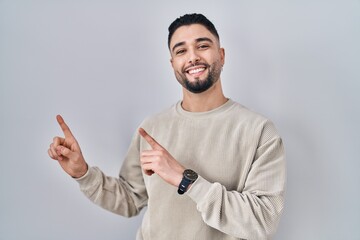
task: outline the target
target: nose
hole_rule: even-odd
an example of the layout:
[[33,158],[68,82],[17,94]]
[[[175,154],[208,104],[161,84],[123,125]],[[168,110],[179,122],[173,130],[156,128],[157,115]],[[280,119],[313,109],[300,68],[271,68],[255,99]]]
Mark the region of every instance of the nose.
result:
[[195,51],[191,51],[189,55],[189,60],[187,61],[191,64],[195,64],[200,61],[200,58]]

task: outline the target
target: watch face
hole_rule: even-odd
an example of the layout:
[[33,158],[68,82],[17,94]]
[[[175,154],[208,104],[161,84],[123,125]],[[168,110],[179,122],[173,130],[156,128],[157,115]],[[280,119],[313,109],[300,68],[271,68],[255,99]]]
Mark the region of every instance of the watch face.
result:
[[197,179],[198,175],[197,173],[190,169],[186,169],[184,172],[184,177],[192,181],[195,181]]

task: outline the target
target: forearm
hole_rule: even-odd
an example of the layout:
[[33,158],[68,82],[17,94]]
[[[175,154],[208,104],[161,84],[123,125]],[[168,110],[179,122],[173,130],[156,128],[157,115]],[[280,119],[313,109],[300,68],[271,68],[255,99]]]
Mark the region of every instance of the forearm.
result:
[[146,204],[147,196],[143,194],[137,194],[136,196],[132,192],[127,185],[126,181],[120,178],[110,177],[106,176],[99,168],[95,167],[90,167],[87,173],[83,177],[76,179],[80,186],[81,191],[93,202],[103,208],[112,212],[123,216],[130,217],[138,214],[142,207]]
[[205,223],[212,227],[232,236],[243,239],[268,239],[275,232],[283,207],[283,192],[273,193],[247,192],[227,191],[224,186],[218,183],[211,183],[199,176],[198,179],[188,191],[187,195],[196,202],[198,211],[199,211]]

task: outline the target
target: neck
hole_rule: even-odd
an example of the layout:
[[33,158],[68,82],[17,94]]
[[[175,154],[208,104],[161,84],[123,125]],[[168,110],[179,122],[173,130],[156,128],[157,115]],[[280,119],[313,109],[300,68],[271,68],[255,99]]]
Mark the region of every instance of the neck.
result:
[[213,86],[206,91],[205,92],[196,94],[191,92],[184,88],[183,89],[183,97],[182,106],[184,110],[191,112],[204,112],[212,110],[222,105],[228,100],[224,95],[223,93],[220,78]]

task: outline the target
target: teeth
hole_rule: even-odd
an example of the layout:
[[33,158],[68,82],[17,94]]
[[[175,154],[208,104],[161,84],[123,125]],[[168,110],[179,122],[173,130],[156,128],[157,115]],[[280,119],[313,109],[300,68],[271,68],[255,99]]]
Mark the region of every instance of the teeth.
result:
[[199,72],[204,71],[205,68],[195,68],[197,69],[193,69],[189,71],[190,74],[194,74]]

